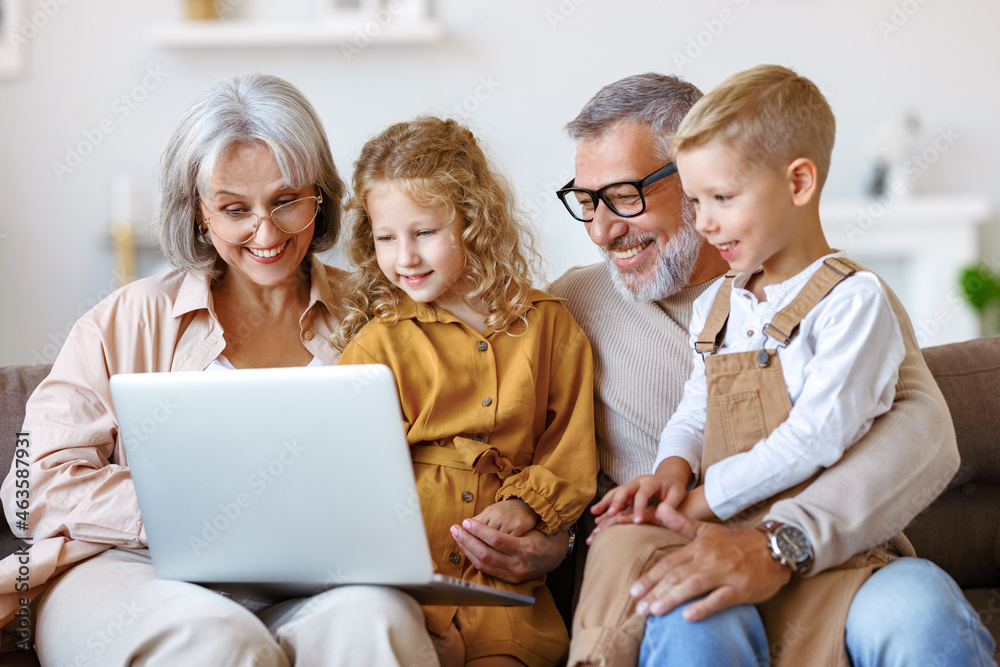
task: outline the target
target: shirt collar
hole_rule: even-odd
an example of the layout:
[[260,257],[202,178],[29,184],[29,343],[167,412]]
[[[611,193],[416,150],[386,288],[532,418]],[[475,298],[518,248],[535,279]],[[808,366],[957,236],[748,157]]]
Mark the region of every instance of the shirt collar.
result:
[[[764,291],[767,301],[774,302],[793,291],[797,290],[819,269],[821,264],[828,258],[835,257],[839,258],[847,256],[843,250],[837,250],[819,258],[797,274],[780,283],[764,286]],[[752,271],[738,274],[734,280],[733,287],[744,289],[752,276],[761,271],[763,267],[758,267]]]
[[197,310],[204,309],[211,311],[210,279],[208,275],[187,271],[184,276],[172,309],[171,315],[176,318]]
[[[398,312],[398,320],[414,319],[420,322],[459,322],[460,320],[443,308],[426,303],[418,303],[403,292],[399,292]],[[532,304],[543,301],[567,302],[567,299],[554,296],[533,288],[528,296]]]
[[[214,315],[210,277],[206,274],[187,272],[178,291],[171,315],[176,318],[197,310],[205,309]],[[303,317],[312,310],[317,303],[323,304],[333,316],[338,314],[340,301],[335,284],[328,272],[328,267],[313,253],[310,257],[310,300]]]

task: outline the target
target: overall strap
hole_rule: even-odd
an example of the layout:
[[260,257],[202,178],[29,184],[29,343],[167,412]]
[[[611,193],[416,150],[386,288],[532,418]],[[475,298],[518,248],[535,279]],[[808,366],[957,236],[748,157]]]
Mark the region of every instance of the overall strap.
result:
[[776,340],[783,346],[787,345],[796,334],[801,320],[838,284],[844,279],[863,269],[860,265],[846,258],[832,258],[827,258],[791,303],[776,314],[769,323],[763,327],[763,332]]
[[724,340],[730,309],[730,299],[733,281],[737,274],[735,271],[729,271],[725,276],[714,300],[704,326],[695,343],[695,350],[703,354],[716,352],[721,346]]

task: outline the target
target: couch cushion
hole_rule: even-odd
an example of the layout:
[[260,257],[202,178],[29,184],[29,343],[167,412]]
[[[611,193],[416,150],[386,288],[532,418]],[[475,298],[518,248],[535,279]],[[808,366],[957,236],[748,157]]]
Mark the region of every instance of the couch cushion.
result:
[[[16,440],[15,436],[23,424],[25,402],[33,390],[48,374],[51,366],[13,366],[0,368],[0,481],[6,476],[13,460]],[[16,541],[5,520],[0,519],[0,558],[14,551],[21,543]]]
[[1000,567],[998,561],[1000,539],[1000,411],[996,392],[1000,386],[1000,337],[927,348],[922,352],[943,393],[954,422],[961,458],[961,465],[948,490],[912,523],[905,531],[919,554],[936,562],[964,587],[975,586],[986,587],[1000,585]]

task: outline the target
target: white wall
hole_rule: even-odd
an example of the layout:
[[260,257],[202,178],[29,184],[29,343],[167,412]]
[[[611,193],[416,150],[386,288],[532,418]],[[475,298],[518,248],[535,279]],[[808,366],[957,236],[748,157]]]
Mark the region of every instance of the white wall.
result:
[[[996,123],[1000,45],[993,32],[1000,19],[1000,4],[973,0],[825,0],[717,0],[710,2],[578,0],[439,0],[437,6],[450,36],[442,44],[426,47],[368,47],[348,62],[339,47],[181,51],[154,47],[146,37],[151,26],[180,16],[180,1],[143,3],[120,0],[46,0],[28,3],[27,15],[59,9],[24,47],[29,63],[20,79],[0,80],[0,305],[0,364],[50,362],[69,324],[107,292],[113,281],[109,229],[111,177],[124,171],[140,185],[144,218],[151,212],[153,168],[172,123],[195,93],[217,78],[238,72],[263,71],[285,77],[303,90],[322,114],[337,163],[347,178],[362,141],[388,124],[424,112],[449,113],[479,91],[482,97],[467,116],[512,178],[525,207],[535,207],[539,242],[554,277],[569,266],[599,259],[579,224],[570,219],[550,192],[571,177],[573,148],[561,128],[596,90],[619,77],[650,70],[680,74],[706,90],[733,72],[767,61],[790,66],[822,85],[839,119],[838,140],[826,196],[859,196],[870,173],[864,147],[873,130],[888,117],[913,109],[925,125],[917,149],[927,148],[938,128],[950,128],[959,138],[914,184],[918,192],[983,192],[1000,206],[992,161],[1000,148],[1000,128]],[[248,12],[265,12],[279,21],[282,6],[293,16],[308,17],[308,1],[247,0]],[[65,162],[68,148],[101,134],[101,140],[71,173],[56,174],[52,163]],[[691,63],[677,60],[699,37],[704,46]],[[892,22],[894,10],[901,29],[884,35],[878,21]],[[120,97],[145,97],[127,112]],[[713,23],[725,9],[732,13],[730,24]]]

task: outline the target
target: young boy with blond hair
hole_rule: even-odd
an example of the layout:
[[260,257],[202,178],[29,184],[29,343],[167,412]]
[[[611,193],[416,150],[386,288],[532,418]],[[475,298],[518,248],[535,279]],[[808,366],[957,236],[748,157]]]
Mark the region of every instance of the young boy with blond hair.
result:
[[[836,123],[826,99],[812,82],[781,66],[760,66],[730,77],[694,105],[669,145],[685,192],[696,209],[696,228],[729,264],[732,270],[696,300],[690,328],[695,364],[681,401],[662,433],[654,472],[609,491],[593,508],[599,526],[592,536],[591,557],[637,563],[634,568],[587,567],[576,615],[569,664],[635,665],[647,614],[665,611],[629,597],[634,575],[689,540],[662,526],[673,510],[693,519],[720,521],[737,528],[758,527],[768,535],[773,557],[797,575],[807,574],[813,557],[802,530],[762,520],[772,503],[798,493],[821,470],[832,465],[867,432],[875,418],[892,408],[899,365],[904,355],[901,332],[880,279],[829,247],[820,225],[819,198],[828,173]],[[844,624],[851,598],[868,576],[890,558],[885,545],[855,556],[842,566],[807,578],[795,577],[776,597],[757,605],[772,643],[809,618],[808,631],[785,645],[777,664],[848,664],[844,643]]]

